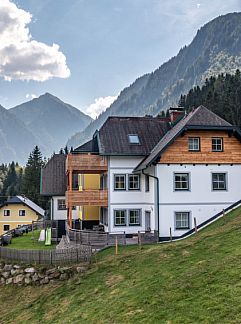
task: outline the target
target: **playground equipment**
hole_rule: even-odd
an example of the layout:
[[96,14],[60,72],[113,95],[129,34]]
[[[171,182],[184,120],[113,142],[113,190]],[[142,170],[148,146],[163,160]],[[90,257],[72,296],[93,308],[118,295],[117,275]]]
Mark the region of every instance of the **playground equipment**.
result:
[[40,235],[38,241],[40,242],[44,242],[45,240],[45,231],[43,228],[40,232]]
[[45,234],[45,245],[48,246],[46,245],[51,245],[51,228],[47,228]]

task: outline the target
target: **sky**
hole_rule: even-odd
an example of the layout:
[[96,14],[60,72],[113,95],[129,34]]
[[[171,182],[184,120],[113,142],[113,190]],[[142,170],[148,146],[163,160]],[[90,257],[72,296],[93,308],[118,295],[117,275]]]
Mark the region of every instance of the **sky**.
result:
[[215,17],[230,12],[241,11],[241,0],[131,0],[0,0],[0,104],[6,108],[12,107],[48,92],[73,105],[94,118],[111,104],[122,90],[143,74],[151,72],[173,56],[177,54],[181,47],[189,44],[200,27]]

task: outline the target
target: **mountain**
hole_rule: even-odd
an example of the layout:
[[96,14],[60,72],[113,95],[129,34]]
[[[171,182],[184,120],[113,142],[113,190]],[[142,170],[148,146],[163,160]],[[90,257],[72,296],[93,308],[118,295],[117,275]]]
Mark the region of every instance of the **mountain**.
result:
[[201,85],[212,75],[216,75],[220,73],[235,73],[236,69],[241,68],[241,13],[231,13],[216,18],[205,25],[199,30],[190,45],[186,46],[180,50],[178,54],[153,72],[145,75],[139,78],[131,85],[122,91],[115,102],[83,131],[76,134],[69,139],[68,146],[77,146],[91,138],[95,130],[100,128],[107,118],[112,115],[121,116],[141,116],[146,114],[150,114],[154,115],[163,110],[176,103],[181,94],[186,92],[195,85]]
[[33,133],[19,120],[6,109],[0,106],[0,163],[10,162],[14,160],[20,162],[26,161],[27,156],[36,144],[37,140]]
[[[24,124],[27,130],[31,133],[34,140],[34,145],[38,144],[44,156],[49,156],[55,151],[57,151],[66,144],[67,139],[75,132],[83,130],[92,121],[91,117],[87,116],[78,109],[62,101],[56,97],[48,93],[47,93],[37,98],[17,106],[8,110],[9,115],[10,114]],[[33,147],[33,145],[29,151],[23,150],[24,152],[25,161]],[[22,138],[15,129],[14,134],[22,143]]]

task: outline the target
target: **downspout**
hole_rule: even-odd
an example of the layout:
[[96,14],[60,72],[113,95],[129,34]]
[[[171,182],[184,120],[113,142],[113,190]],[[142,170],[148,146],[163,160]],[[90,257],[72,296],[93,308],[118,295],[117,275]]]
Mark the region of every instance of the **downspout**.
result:
[[157,229],[158,235],[158,241],[159,239],[159,213],[160,215],[159,210],[159,178],[155,176],[145,173],[143,169],[142,172],[142,174],[150,177],[156,180],[157,188],[157,201],[156,203],[157,207],[156,205],[157,209],[157,217],[158,231]]

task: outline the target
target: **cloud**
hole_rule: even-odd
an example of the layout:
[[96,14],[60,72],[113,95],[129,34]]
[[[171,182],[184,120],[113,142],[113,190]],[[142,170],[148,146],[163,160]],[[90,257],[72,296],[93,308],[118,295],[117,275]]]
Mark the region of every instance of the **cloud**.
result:
[[89,106],[86,109],[86,113],[90,115],[94,119],[99,116],[99,114],[107,109],[117,98],[117,96],[106,96],[108,97],[104,97],[96,98],[94,103],[93,103]]
[[30,99],[31,100],[37,98],[37,95],[35,94],[28,94],[30,93],[26,94],[25,98],[26,96],[26,99]]
[[70,71],[67,66],[65,56],[59,49],[59,47],[56,43],[51,46],[37,41],[33,39],[27,26],[32,21],[32,15],[28,12],[19,8],[9,0],[1,0],[0,13],[0,76],[6,80],[24,80],[45,81],[54,77],[65,78],[70,77]]

